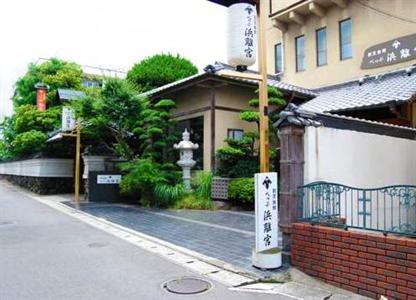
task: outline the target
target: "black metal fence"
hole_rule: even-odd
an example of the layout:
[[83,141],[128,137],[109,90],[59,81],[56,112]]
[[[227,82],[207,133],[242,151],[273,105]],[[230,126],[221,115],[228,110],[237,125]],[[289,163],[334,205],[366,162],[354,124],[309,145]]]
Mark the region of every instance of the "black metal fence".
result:
[[369,230],[413,236],[416,236],[416,186],[402,185],[390,186],[372,189],[366,189],[356,188],[334,183],[324,182],[315,182],[300,187],[299,216],[300,220],[319,223],[331,224],[335,226],[358,228]]

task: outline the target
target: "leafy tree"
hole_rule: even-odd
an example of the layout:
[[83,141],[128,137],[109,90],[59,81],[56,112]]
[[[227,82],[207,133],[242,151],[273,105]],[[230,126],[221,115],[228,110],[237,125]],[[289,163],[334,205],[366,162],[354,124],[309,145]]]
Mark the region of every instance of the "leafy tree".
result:
[[[248,101],[250,106],[257,109],[244,111],[240,113],[240,119],[248,122],[257,124],[257,131],[253,132],[246,132],[241,140],[227,139],[225,141],[227,145],[217,150],[218,167],[217,171],[220,176],[233,178],[242,177],[250,177],[255,173],[259,171],[258,150],[255,146],[259,138],[259,98],[255,98]],[[287,103],[282,97],[282,93],[274,87],[270,86],[268,88],[268,103],[271,109],[269,115],[269,125],[271,129],[273,124],[279,117],[279,108],[283,107]],[[270,129],[270,144],[277,144],[277,136]],[[277,167],[276,151],[272,150],[269,157],[274,161],[274,166]],[[257,95],[260,90],[256,90]],[[276,147],[270,147],[273,149]]]
[[167,99],[162,99],[155,103],[147,99],[143,101],[143,110],[139,116],[138,126],[132,131],[138,136],[141,153],[144,158],[148,158],[154,161],[159,161],[163,158],[167,157],[168,152],[172,151],[171,146],[177,139],[177,135],[171,132],[174,127],[175,121],[170,119],[170,112],[176,105],[174,101]]
[[185,193],[183,186],[181,185],[180,172],[175,172],[171,164],[164,164],[147,159],[137,159],[122,165],[122,170],[126,172],[122,179],[120,186],[122,193],[129,195],[140,195],[140,201],[143,206],[168,206],[173,201]]
[[[27,156],[40,151],[47,155],[62,157],[66,157],[71,149],[68,145],[62,146],[64,144],[46,144],[47,134],[55,129],[59,128],[61,121],[61,103],[57,102],[57,88],[82,89],[82,71],[80,67],[74,63],[66,62],[55,58],[38,65],[34,64],[30,64],[26,73],[23,77],[19,78],[15,85],[15,94],[13,98],[15,108],[15,112],[12,116],[5,119],[1,125],[3,130],[3,138],[0,144],[0,160],[5,160],[19,158],[23,156]],[[43,112],[37,111],[36,106],[36,90],[35,85],[38,83],[48,84],[49,88],[47,96],[48,109]]]
[[135,142],[135,137],[132,130],[138,125],[139,116],[143,108],[143,99],[138,96],[138,92],[127,81],[119,79],[108,79],[101,93],[97,93],[78,100],[73,102],[73,106],[81,118],[85,121],[85,125],[83,129],[83,135],[90,152],[110,152],[127,159],[133,159],[137,153],[134,148]]
[[[269,118],[272,124],[277,121],[278,117],[279,110],[277,108],[286,106],[286,102],[283,98],[282,93],[276,88],[272,86],[268,86],[268,104],[271,109],[271,113],[269,113]],[[249,122],[254,122],[259,123],[259,113],[258,109],[259,105],[259,98],[255,98],[248,101],[249,105],[254,108],[257,108],[257,110],[252,110],[244,111],[240,113],[240,119]],[[259,90],[254,91],[258,94]]]
[[189,60],[178,55],[175,56],[170,54],[159,54],[146,58],[134,65],[132,69],[128,71],[127,78],[129,81],[135,84],[143,91],[147,91],[187,77],[198,73],[198,70]]
[[16,83],[15,95],[13,99],[15,107],[27,104],[36,105],[36,90],[35,85],[38,83],[43,83],[49,86],[47,97],[47,103],[48,107],[59,105],[60,104],[56,101],[57,91],[58,88],[78,89],[82,89],[82,70],[77,64],[63,61],[56,58],[54,58],[39,65],[31,63],[28,68],[28,70],[24,76],[18,79]]
[[40,131],[46,133],[54,130],[60,125],[61,121],[61,107],[54,107],[49,109],[45,111],[38,111],[36,106],[27,104],[21,106],[16,109],[14,129],[15,129],[16,133],[21,133],[25,132],[29,130],[35,130]]
[[17,135],[12,143],[13,151],[12,149],[14,155],[20,157],[36,152],[42,151],[46,148],[46,144],[47,136],[46,134],[40,131],[34,130],[30,130]]

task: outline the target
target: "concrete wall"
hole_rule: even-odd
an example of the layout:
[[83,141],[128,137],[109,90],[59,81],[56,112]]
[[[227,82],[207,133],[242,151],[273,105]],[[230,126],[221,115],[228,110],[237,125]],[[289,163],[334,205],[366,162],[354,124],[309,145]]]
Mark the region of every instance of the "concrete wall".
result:
[[368,188],[373,188],[391,185],[416,185],[416,162],[415,158],[416,148],[416,141],[412,140],[347,130],[342,130],[324,127],[306,127],[305,134],[305,183],[323,180],[355,187]]
[[[414,158],[416,151],[416,141],[412,140],[347,130],[342,130],[323,127],[306,127],[304,148],[305,152],[304,184],[322,181],[345,185],[350,187],[370,189],[396,185],[416,185],[416,162]],[[373,190],[364,192],[358,189],[340,189],[340,195],[333,195],[333,199],[329,203],[326,197],[312,189],[305,190],[303,199],[304,217],[311,217],[319,207],[330,215],[334,214],[344,218],[347,225],[357,227],[364,227],[370,229],[393,231],[399,228],[401,224],[408,223],[416,224],[416,218],[415,211],[403,205],[402,193],[406,190],[402,189],[398,192],[393,190]],[[362,211],[366,211],[372,215],[363,216]],[[364,204],[362,199],[369,200]]]
[[197,109],[209,106],[210,104],[210,93],[209,89],[195,86],[191,88],[184,89],[174,94],[167,97],[166,98],[175,100],[176,104],[176,109],[172,110],[172,115],[184,113]]
[[[416,13],[416,1],[402,0],[367,0],[364,5],[373,7],[379,11],[366,7],[354,0],[349,0],[347,8],[343,9],[328,1],[316,1],[331,6],[327,7],[325,16],[319,17],[310,13],[304,16],[305,23],[300,25],[293,22],[289,23],[287,31],[283,33],[272,25],[269,20],[267,34],[268,68],[269,73],[275,73],[274,44],[282,42],[284,46],[284,67],[283,81],[302,86],[312,88],[324,85],[337,83],[361,77],[367,74],[375,74],[415,64],[416,60],[409,61],[384,67],[366,70],[360,68],[365,49],[371,46],[399,37],[415,33],[416,25],[403,19],[413,20]],[[345,60],[340,60],[339,39],[339,21],[347,18],[352,18],[352,36],[353,58]],[[316,63],[316,42],[315,31],[322,27],[327,27],[327,65],[318,67]],[[305,62],[306,70],[302,72],[296,72],[295,53],[295,37],[305,34]],[[273,12],[297,1],[288,1],[273,0]]]
[[[256,124],[243,121],[239,119],[239,111],[231,111],[216,109],[215,143],[215,150],[225,145],[224,141],[227,137],[228,129],[241,129],[245,132],[254,131],[258,130]],[[247,104],[249,100],[257,97],[252,88],[232,86],[225,86],[227,87],[218,88],[216,92],[216,105],[219,106],[240,110],[249,110],[254,109]]]
[[73,159],[31,159],[29,160],[24,160],[4,163],[0,163],[0,175],[10,175],[31,177],[54,178],[73,178]]

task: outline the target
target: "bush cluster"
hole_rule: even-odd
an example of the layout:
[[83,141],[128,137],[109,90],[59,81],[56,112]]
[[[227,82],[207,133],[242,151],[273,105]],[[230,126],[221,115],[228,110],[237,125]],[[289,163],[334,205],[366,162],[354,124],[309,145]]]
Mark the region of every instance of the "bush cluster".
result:
[[248,178],[242,178],[234,179],[230,182],[228,192],[229,197],[233,202],[237,204],[241,204],[245,206],[249,206],[254,204],[255,191],[254,182],[254,177]]

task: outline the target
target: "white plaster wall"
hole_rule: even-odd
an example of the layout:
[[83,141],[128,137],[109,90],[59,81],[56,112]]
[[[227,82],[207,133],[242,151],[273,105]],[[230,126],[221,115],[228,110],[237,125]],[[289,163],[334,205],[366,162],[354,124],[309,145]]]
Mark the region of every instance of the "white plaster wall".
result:
[[[305,171],[304,176],[305,184],[320,181],[324,181],[341,184],[356,188],[377,188],[394,185],[416,185],[416,141],[412,140],[346,130],[342,130],[323,127],[315,128],[307,126],[305,134]],[[332,194],[332,200],[328,202],[325,195],[319,195],[310,189],[303,199],[305,208],[304,213],[311,214],[321,209],[331,214],[338,210],[341,217],[346,218],[346,225],[373,229],[393,231],[407,223],[416,224],[416,208],[403,205],[404,201],[403,194],[406,190],[400,189],[393,194],[376,190],[363,192],[362,190],[346,189],[339,196]],[[365,217],[359,214],[365,209],[370,214]],[[369,200],[365,205],[362,201],[363,197]],[[412,199],[411,204],[416,200]]]
[[416,141],[412,140],[346,130],[342,130],[323,127],[316,128],[307,126],[305,134],[305,183],[317,181],[327,181],[362,188],[374,188],[391,185],[416,185]]
[[4,163],[0,163],[0,175],[12,175],[23,176],[36,177],[69,178],[73,178],[73,159],[31,159],[29,160],[24,160]]

